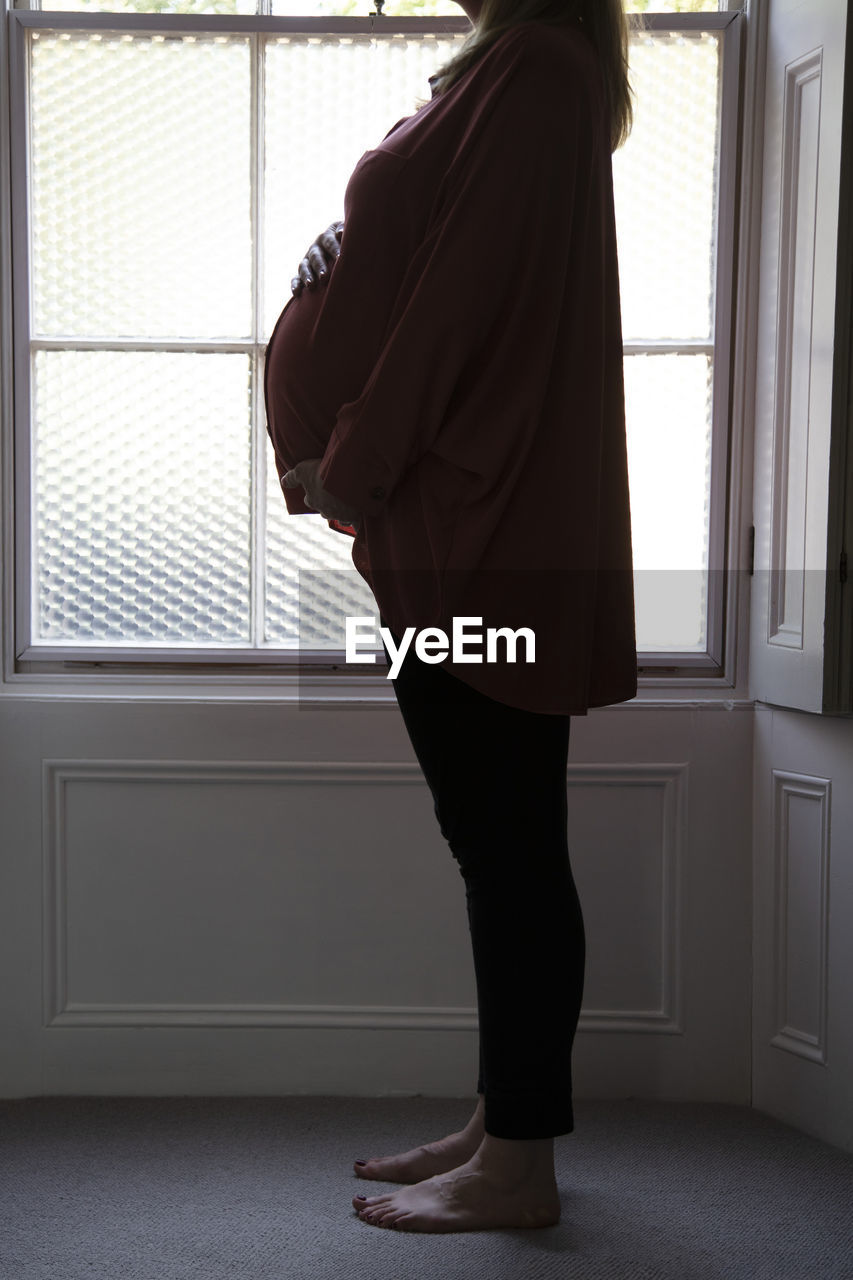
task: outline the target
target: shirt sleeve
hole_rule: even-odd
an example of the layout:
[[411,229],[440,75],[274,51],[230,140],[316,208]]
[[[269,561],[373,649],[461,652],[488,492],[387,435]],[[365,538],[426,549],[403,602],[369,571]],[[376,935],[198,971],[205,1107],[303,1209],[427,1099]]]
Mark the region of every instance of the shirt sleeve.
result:
[[579,150],[592,145],[588,135],[600,126],[588,89],[571,64],[553,53],[546,29],[516,46],[516,55],[484,84],[474,75],[455,105],[468,127],[441,186],[427,234],[411,261],[379,357],[359,397],[340,409],[319,471],[322,484],[337,498],[367,515],[378,515],[403,474],[434,445],[461,385],[472,377],[510,377],[516,391],[534,371],[525,357],[534,342],[555,331],[566,285],[567,244],[572,231]]

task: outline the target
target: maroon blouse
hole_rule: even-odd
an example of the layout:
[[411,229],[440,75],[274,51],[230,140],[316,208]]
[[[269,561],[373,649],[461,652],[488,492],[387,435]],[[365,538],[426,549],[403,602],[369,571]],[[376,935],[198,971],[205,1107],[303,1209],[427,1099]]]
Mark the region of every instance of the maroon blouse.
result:
[[[476,629],[529,627],[536,633],[536,662],[496,663],[443,663],[446,670],[497,701],[537,712],[575,714],[635,697],[637,684],[630,512],[624,409],[621,320],[608,116],[597,56],[579,28],[524,22],[503,35],[449,91],[397,123],[378,147],[361,157],[346,188],[341,254],[326,284],[287,302],[267,347],[265,377],[267,420],[280,475],[305,458],[322,457],[320,480],[331,494],[363,513],[352,556],[392,631],[437,626],[451,636],[454,616],[482,618]],[[306,512],[301,488],[283,490],[290,513]]]

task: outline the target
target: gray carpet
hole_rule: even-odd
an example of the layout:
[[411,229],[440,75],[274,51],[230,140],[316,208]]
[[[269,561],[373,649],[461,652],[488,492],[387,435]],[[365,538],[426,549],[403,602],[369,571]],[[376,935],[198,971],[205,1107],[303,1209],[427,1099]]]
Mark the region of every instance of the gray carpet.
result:
[[853,1158],[750,1109],[706,1104],[577,1101],[575,1133],[557,1140],[557,1173],[563,1209],[561,1222],[553,1228],[431,1235],[380,1230],[358,1220],[350,1205],[352,1194],[390,1189],[390,1184],[364,1183],[351,1173],[351,1160],[405,1149],[464,1126],[472,1109],[471,1100],[326,1098],[107,1098],[0,1100],[0,1277],[10,1280],[340,1280],[660,1280],[853,1280]]

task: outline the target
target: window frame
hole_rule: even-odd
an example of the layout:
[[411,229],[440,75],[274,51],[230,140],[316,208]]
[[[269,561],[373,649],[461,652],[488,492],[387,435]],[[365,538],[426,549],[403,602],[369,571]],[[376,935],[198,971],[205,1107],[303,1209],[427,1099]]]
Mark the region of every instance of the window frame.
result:
[[[30,373],[32,361],[29,223],[27,32],[34,29],[174,33],[237,34],[249,36],[252,46],[253,165],[263,166],[262,138],[257,138],[257,68],[263,65],[263,36],[294,33],[464,33],[470,28],[466,18],[351,18],[60,12],[14,9],[9,12],[10,102],[4,140],[10,144],[11,232],[8,249],[12,267],[12,351],[14,386],[14,493],[7,491],[15,522],[5,545],[6,611],[6,682],[44,678],[54,685],[74,673],[89,680],[158,680],[221,684],[225,675],[243,686],[283,678],[303,689],[324,687],[329,677],[340,688],[345,670],[366,695],[378,672],[370,663],[345,664],[343,650],[302,651],[228,646],[125,646],[33,643],[30,638],[33,529],[31,494],[31,418]],[[727,524],[737,266],[743,14],[734,7],[722,13],[643,14],[642,23],[650,32],[713,30],[721,37],[721,76],[718,103],[719,148],[716,216],[714,231],[715,310],[712,341],[625,342],[625,354],[708,351],[713,360],[706,653],[658,650],[639,654],[637,674],[661,684],[720,687],[726,680],[725,651],[733,655],[725,617],[735,618],[736,565],[727,564]],[[252,488],[262,491],[265,465],[258,442],[265,441],[262,371],[264,341],[258,328],[255,338],[242,342],[205,343],[150,341],[151,349],[247,351],[253,364],[252,441]],[[261,187],[256,180],[252,219],[254,233],[253,266],[257,261]],[[87,346],[87,340],[37,339],[36,347]],[[144,342],[90,342],[99,349],[141,349]],[[255,307],[255,326],[262,321],[262,298]],[[254,554],[255,578],[263,560]]]

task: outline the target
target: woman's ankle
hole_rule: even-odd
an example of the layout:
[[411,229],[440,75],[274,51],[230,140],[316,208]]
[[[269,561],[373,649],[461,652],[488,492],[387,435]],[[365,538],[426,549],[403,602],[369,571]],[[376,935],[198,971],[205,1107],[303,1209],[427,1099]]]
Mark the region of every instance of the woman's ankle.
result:
[[481,1167],[496,1174],[522,1178],[554,1177],[554,1139],[502,1139],[484,1132],[483,1138],[473,1160]]
[[467,1136],[477,1135],[481,1140],[485,1132],[484,1121],[485,1110],[484,1107],[484,1095],[478,1093],[478,1101],[474,1113],[463,1131]]

